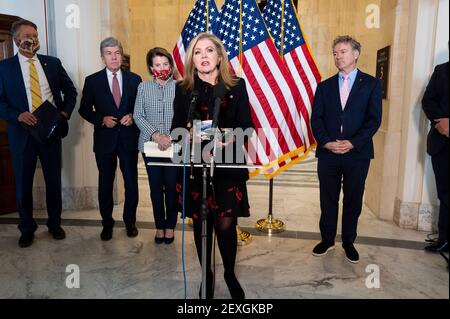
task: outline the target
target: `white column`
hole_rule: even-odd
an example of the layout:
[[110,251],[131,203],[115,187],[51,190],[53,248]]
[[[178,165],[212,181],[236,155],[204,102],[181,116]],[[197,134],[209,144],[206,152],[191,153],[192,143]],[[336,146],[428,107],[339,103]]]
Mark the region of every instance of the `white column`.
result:
[[[431,157],[425,154],[425,159],[423,189],[422,199],[419,211],[418,229],[429,231],[433,229],[437,229],[437,225],[439,212],[439,202],[436,189],[435,178],[431,163]],[[433,70],[436,65],[449,61],[449,49],[448,45],[449,37],[449,0],[440,0],[439,3],[435,37],[431,65],[430,73],[428,74],[428,78],[431,77],[431,70]],[[427,124],[427,131],[429,127],[429,123]]]
[[419,212],[423,197],[426,148],[427,121],[421,107],[421,101],[432,70],[432,64],[434,54],[435,39],[439,1],[431,1],[411,0],[410,4],[409,31],[407,49],[407,55],[403,105],[398,105],[403,109],[401,150],[400,159],[400,169],[394,220],[401,227],[419,229]]

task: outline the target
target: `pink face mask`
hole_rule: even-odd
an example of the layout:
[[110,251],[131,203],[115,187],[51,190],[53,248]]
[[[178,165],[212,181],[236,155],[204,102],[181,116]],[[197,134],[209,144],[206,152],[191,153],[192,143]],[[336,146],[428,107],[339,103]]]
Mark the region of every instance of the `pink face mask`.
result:
[[159,70],[153,69],[152,71],[153,77],[154,77],[163,81],[165,81],[169,78],[171,73],[171,69],[170,68],[166,70],[157,71]]

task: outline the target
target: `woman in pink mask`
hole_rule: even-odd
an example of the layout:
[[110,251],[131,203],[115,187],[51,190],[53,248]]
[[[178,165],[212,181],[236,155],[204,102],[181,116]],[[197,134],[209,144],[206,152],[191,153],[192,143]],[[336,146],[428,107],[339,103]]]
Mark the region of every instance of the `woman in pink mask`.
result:
[[170,162],[169,158],[147,157],[144,153],[144,143],[153,141],[162,152],[171,146],[170,130],[173,113],[173,102],[175,95],[175,80],[173,79],[174,65],[173,59],[169,52],[163,48],[155,47],[148,52],[146,60],[149,71],[153,77],[151,81],[142,82],[139,86],[135,104],[134,117],[135,122],[140,129],[139,148],[143,155],[148,175],[150,187],[150,192],[156,229],[155,244],[163,243],[170,244],[174,241],[174,231],[177,221],[176,167],[156,166],[149,166],[148,162]]

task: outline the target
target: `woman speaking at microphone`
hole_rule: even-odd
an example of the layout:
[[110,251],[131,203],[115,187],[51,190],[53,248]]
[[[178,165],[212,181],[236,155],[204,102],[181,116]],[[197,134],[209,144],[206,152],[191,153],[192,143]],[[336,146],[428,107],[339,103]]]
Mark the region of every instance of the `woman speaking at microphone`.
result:
[[[214,121],[214,115],[219,111],[215,107],[220,106],[220,112],[217,120],[217,125],[220,130],[240,128],[244,130],[253,127],[249,105],[249,101],[244,80],[233,76],[224,46],[216,36],[206,33],[200,33],[191,42],[187,50],[185,60],[185,77],[176,87],[172,130],[178,128],[187,128],[190,114],[195,114],[194,118],[205,123],[209,121]],[[245,299],[245,294],[234,272],[237,247],[237,235],[236,228],[238,216],[249,217],[249,206],[246,185],[248,178],[248,168],[216,168],[214,173],[213,187],[208,187],[207,230],[207,263],[206,298],[211,299],[214,295],[214,277],[211,267],[212,233],[213,227],[217,236],[218,244],[224,267],[224,278],[233,299]],[[199,259],[201,264],[202,243],[201,239],[202,225],[201,217],[202,195],[202,171],[197,167],[194,171],[194,179],[186,179],[185,216],[193,218],[195,243]],[[218,143],[221,148],[233,147],[234,152],[242,151],[242,145],[236,145],[236,141],[232,141],[227,144]],[[181,183],[177,186],[180,198],[179,203],[182,203]],[[193,93],[198,96],[197,103],[193,106],[192,99]],[[217,91],[224,91],[220,96],[218,101]],[[235,155],[233,162],[237,161]],[[222,155],[227,151],[223,150]]]

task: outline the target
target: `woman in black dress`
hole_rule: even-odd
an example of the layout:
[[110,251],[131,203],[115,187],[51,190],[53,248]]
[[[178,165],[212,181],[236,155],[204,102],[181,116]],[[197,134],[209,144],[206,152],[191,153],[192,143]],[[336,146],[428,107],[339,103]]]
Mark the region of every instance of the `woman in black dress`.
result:
[[[201,33],[192,40],[186,53],[184,80],[177,84],[174,103],[174,116],[172,124],[172,129],[187,127],[190,106],[194,90],[198,95],[198,101],[194,114],[196,120],[207,121],[213,119],[214,103],[214,90],[217,85],[226,87],[226,95],[222,98],[218,126],[221,130],[240,128],[244,130],[253,128],[248,97],[244,80],[233,76],[224,46],[216,36],[206,33]],[[213,188],[208,187],[208,214],[207,277],[207,298],[213,298],[214,282],[214,277],[211,266],[212,233],[213,227],[217,236],[218,244],[224,267],[224,278],[233,299],[241,299],[246,298],[244,292],[235,275],[234,269],[237,249],[237,237],[236,228],[238,216],[249,217],[249,206],[246,185],[249,176],[247,168],[236,168],[232,169],[216,168],[214,173]],[[195,242],[199,259],[201,264],[201,225],[202,183],[201,169],[194,169],[194,180],[187,178],[186,182],[185,215],[193,219]],[[240,138],[231,138],[231,142],[221,144],[223,156],[232,147],[234,152],[233,163],[238,159],[243,145],[237,145]],[[182,204],[182,195],[181,182],[177,186],[180,195],[179,204]]]

